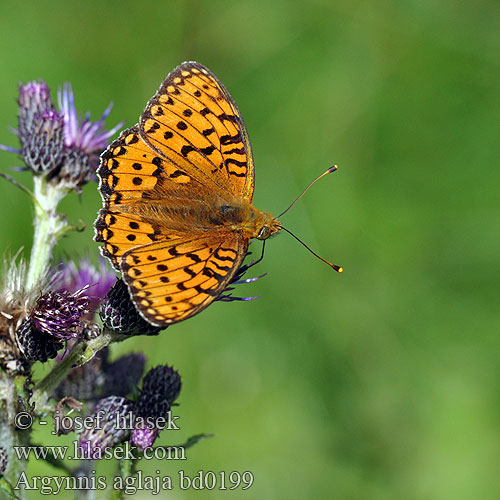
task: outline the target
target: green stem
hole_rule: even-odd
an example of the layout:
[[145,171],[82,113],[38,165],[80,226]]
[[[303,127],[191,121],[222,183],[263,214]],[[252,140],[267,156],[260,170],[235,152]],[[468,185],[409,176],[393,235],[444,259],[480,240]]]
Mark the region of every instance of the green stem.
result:
[[[137,459],[124,459],[126,458],[120,460],[117,467],[118,473],[122,478],[124,482],[127,478],[135,473]],[[125,499],[125,491],[122,489],[108,488],[109,496],[108,496],[109,500],[121,500]]]
[[44,176],[34,176],[34,188],[33,193],[36,201],[34,205],[35,216],[34,217],[34,237],[26,283],[27,289],[33,289],[47,270],[49,266],[53,248],[57,241],[59,235],[63,234],[65,229],[68,225],[66,218],[57,213],[57,207],[60,202],[69,192],[69,190],[48,182]]

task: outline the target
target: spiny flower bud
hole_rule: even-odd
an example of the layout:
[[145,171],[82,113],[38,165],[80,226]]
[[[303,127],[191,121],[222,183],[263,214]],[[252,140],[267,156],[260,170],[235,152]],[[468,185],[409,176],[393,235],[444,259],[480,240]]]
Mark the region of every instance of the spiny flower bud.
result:
[[128,435],[128,430],[119,425],[121,420],[126,421],[132,408],[132,403],[124,397],[110,396],[99,401],[93,414],[95,426],[86,426],[79,438],[79,444],[83,448],[86,458],[92,458],[96,459],[101,458],[103,452],[106,447],[112,447],[123,441]]
[[39,82],[33,81],[19,87],[19,97],[18,102],[19,106],[18,113],[18,133],[22,148],[24,145],[24,140],[32,134],[35,128],[36,116],[45,111],[49,111],[54,108],[50,94],[50,90],[47,84],[42,80]]
[[[160,418],[166,418],[170,409],[170,405],[163,395],[157,394],[142,393],[134,405],[133,411],[136,416],[143,418],[136,420],[135,427],[131,432],[130,440],[133,445],[137,446],[140,450],[144,450],[144,448],[152,446],[159,434],[160,430],[154,423],[154,421]],[[153,419],[153,422],[147,422],[146,419]]]
[[103,322],[104,326],[117,332],[124,335],[157,335],[161,329],[150,324],[142,318],[132,302],[126,284],[121,280],[117,280],[115,284],[103,300],[99,314]]
[[14,132],[20,141],[20,150],[0,144],[0,149],[19,154],[23,157],[27,166],[37,175],[46,175],[49,181],[60,186],[64,189],[73,189],[80,192],[83,185],[92,180],[96,180],[95,171],[99,163],[99,155],[122,124],[118,124],[110,130],[105,129],[105,121],[111,110],[110,105],[97,121],[91,121],[89,112],[82,120],[78,115],[74,103],[73,91],[70,84],[65,84],[63,89],[59,89],[58,96],[59,111],[55,108],[50,95],[50,89],[44,81],[20,85],[19,92],[18,130]]
[[90,299],[84,293],[86,289],[82,289],[72,294],[66,291],[56,292],[48,292],[40,297],[31,313],[32,320],[37,329],[54,337],[60,340],[67,340],[78,336],[81,332],[84,325],[80,319],[88,312]]
[[75,368],[65,377],[61,383],[56,389],[54,393],[57,399],[61,399],[65,397],[72,397],[78,400],[89,401],[95,400],[101,396],[101,389],[104,383],[104,373],[102,367],[105,361],[104,360],[107,353],[107,349],[103,349],[96,354],[91,360],[84,364]]
[[36,173],[48,173],[55,169],[60,163],[63,156],[64,148],[64,121],[62,116],[56,110],[44,110],[43,112],[34,114],[33,125],[33,129],[31,133],[22,138],[23,147],[22,151],[25,163],[29,167]]
[[134,405],[134,414],[139,417],[143,417],[139,421],[142,425],[137,424],[131,433],[131,443],[135,445],[142,450],[146,447],[152,446],[161,429],[157,428],[153,423],[149,424],[144,424],[144,419],[151,418],[155,420],[161,418],[166,418],[170,409],[171,405],[179,395],[181,387],[181,379],[179,373],[169,366],[165,365],[154,368],[148,372],[143,381],[141,393]]
[[58,387],[55,392],[55,396],[60,399],[66,396],[70,396],[80,400],[91,401],[113,395],[118,396],[126,396],[134,391],[143,373],[146,360],[142,353],[132,353],[121,357],[111,363],[107,362],[108,348],[99,351],[89,362],[72,370],[67,377]]
[[143,379],[142,388],[142,393],[151,394],[160,394],[167,400],[170,405],[176,400],[179,395],[181,388],[181,379],[179,373],[171,367],[167,365],[160,365],[150,370]]
[[170,405],[167,399],[163,395],[156,393],[153,394],[149,393],[142,393],[134,404],[134,413],[138,416],[146,418],[150,417],[154,419],[166,417],[170,409]]
[[57,356],[57,352],[63,347],[62,343],[58,342],[52,337],[38,330],[31,319],[27,318],[20,325],[16,332],[17,341],[20,351],[27,360],[32,362],[39,361],[44,362]]
[[127,395],[134,391],[144,371],[146,360],[145,356],[140,353],[133,353],[120,357],[115,361],[104,366],[104,383],[102,389],[102,396],[113,394],[123,396]]

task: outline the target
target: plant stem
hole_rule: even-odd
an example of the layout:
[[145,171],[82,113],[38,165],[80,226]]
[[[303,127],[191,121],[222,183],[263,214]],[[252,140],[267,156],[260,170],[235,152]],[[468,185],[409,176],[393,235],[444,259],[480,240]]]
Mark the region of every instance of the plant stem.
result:
[[57,241],[59,235],[63,234],[65,229],[68,225],[67,221],[65,217],[57,213],[57,207],[60,202],[69,192],[69,190],[48,182],[44,176],[34,176],[34,188],[33,193],[35,198],[34,209],[35,213],[34,218],[34,237],[26,283],[27,289],[33,289],[47,270],[49,266],[53,248]]

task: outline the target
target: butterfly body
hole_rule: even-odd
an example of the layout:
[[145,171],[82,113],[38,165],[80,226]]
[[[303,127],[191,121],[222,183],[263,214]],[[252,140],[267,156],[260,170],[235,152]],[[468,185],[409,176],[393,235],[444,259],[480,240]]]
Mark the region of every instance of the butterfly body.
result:
[[194,62],[186,62],[175,69],[165,80],[156,94],[149,102],[137,125],[124,131],[101,156],[101,164],[98,170],[103,207],[95,224],[96,241],[103,242],[102,252],[121,273],[128,286],[133,302],[146,320],[157,326],[166,326],[192,316],[206,307],[221,294],[238,270],[246,255],[250,238],[266,239],[281,229],[280,222],[270,214],[256,209],[252,204],[255,174],[251,149],[243,119],[233,99],[219,80],[206,67]]
[[120,206],[120,210],[142,219],[159,228],[162,234],[188,234],[209,232],[213,233],[236,232],[247,238],[257,238],[265,226],[274,228],[269,235],[280,230],[280,223],[270,214],[259,210],[242,197],[218,197],[208,200],[200,196],[192,196],[196,193],[192,193],[187,197],[183,197],[181,193],[158,193],[158,196],[151,195],[146,200]]

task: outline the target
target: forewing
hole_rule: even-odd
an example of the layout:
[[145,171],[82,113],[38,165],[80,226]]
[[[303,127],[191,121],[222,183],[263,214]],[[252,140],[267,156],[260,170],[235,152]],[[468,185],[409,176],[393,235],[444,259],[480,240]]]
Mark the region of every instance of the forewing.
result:
[[128,285],[132,297],[137,308],[147,321],[157,326],[165,326],[188,318],[201,311],[221,294],[242,263],[248,249],[248,241],[236,233],[226,233],[223,238],[208,236],[191,239],[185,238],[169,241],[157,242],[131,249],[122,256],[120,265],[123,278]]
[[142,137],[164,158],[181,170],[186,172],[213,190],[220,190],[242,196],[251,202],[254,188],[254,168],[251,150],[247,132],[242,116],[231,95],[215,75],[202,65],[194,62],[185,62],[169,74],[154,97],[150,100],[141,118],[140,129]]
[[105,152],[101,156],[101,164],[97,171],[100,181],[99,188],[105,205],[113,205],[133,203],[146,197],[144,193],[158,188],[158,184],[167,183],[178,187],[189,188],[188,184],[195,182],[186,172],[178,169],[171,163],[167,161],[146,143],[140,136],[139,127],[135,126],[122,132],[119,138],[109,145]]

